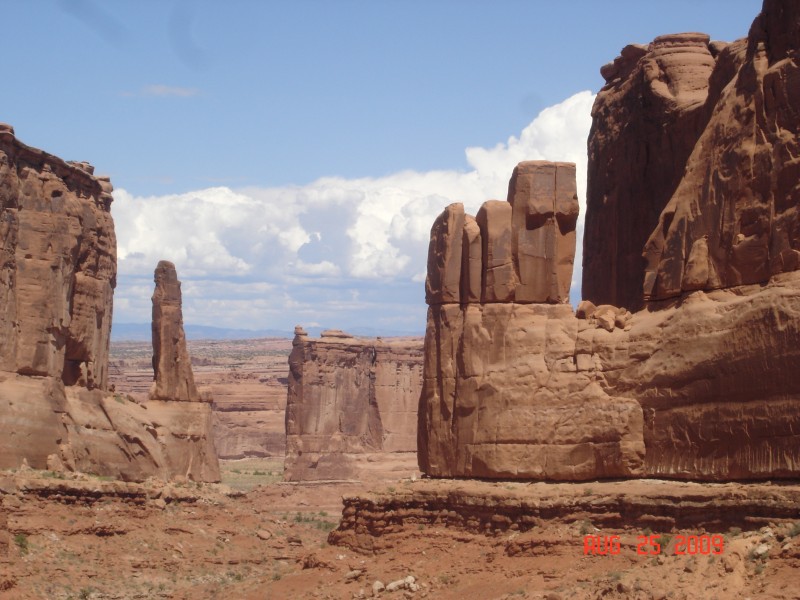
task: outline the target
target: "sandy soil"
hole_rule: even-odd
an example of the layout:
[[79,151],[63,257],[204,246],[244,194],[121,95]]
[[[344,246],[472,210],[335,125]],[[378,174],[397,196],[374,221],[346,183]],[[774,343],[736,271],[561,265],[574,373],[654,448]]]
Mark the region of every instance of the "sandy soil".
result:
[[[386,585],[412,575],[415,584],[378,594],[385,598],[499,599],[534,598],[800,598],[800,513],[795,524],[789,520],[724,532],[724,552],[719,555],[674,555],[678,534],[709,534],[704,530],[674,530],[660,555],[637,556],[637,535],[658,533],[632,527],[598,528],[587,519],[565,515],[525,532],[499,530],[477,533],[438,524],[408,522],[384,535],[382,552],[366,553],[328,543],[329,532],[339,523],[343,495],[388,498],[425,489],[429,482],[404,480],[371,491],[362,483],[299,485],[276,482],[277,463],[236,461],[224,464],[225,480],[246,494],[218,485],[172,484],[166,486],[119,484],[81,475],[75,483],[44,472],[0,473],[0,493],[8,524],[6,557],[0,559],[0,598],[271,598],[278,599],[371,597],[376,580]],[[608,495],[604,483],[558,485],[490,484],[497,494],[527,493],[532,501],[547,502],[556,497],[565,507]],[[584,555],[585,535],[620,536],[618,555]],[[798,487],[781,487],[781,493],[797,494]],[[741,485],[736,493],[747,498],[749,486]],[[693,491],[678,501],[691,502]],[[465,482],[451,482],[463,491]],[[659,491],[674,484],[661,482]]]

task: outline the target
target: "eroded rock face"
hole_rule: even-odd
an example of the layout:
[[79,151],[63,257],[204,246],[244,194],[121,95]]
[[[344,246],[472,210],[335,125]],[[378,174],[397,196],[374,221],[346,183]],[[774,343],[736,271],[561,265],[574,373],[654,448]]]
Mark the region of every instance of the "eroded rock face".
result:
[[10,126],[0,124],[0,271],[0,370],[26,375],[58,378],[66,385],[106,389],[109,336],[112,312],[113,289],[116,284],[116,242],[110,210],[112,187],[107,177],[95,177],[89,163],[70,163],[19,142]]
[[[586,298],[574,317],[566,307],[518,304],[504,275],[493,304],[431,304],[428,315],[424,388],[420,412],[420,467],[430,475],[563,480],[616,476],[655,476],[703,480],[789,478],[800,475],[800,324],[799,132],[800,128],[800,10],[795,3],[767,0],[747,39],[727,45],[696,33],[661,36],[648,46],[629,46],[602,72],[607,81],[593,108],[594,123],[589,142],[589,192],[584,253],[583,291]],[[508,263],[507,217],[495,217],[493,267],[503,271]],[[631,314],[626,307],[641,307],[647,299],[647,309]],[[483,219],[479,235],[484,235],[492,219]]]
[[647,46],[631,45],[623,49],[620,57],[600,70],[607,82],[598,94],[592,111],[593,121],[588,147],[589,155],[587,209],[585,226],[582,295],[597,304],[611,304],[637,310],[643,306],[642,287],[644,276],[642,248],[658,222],[660,214],[683,177],[687,161],[711,115],[706,101],[721,89],[710,90],[712,73],[717,65],[718,51],[705,34],[688,33],[661,36]]
[[715,103],[711,117],[687,163],[685,174],[664,210],[645,247],[646,266],[643,292],[645,299],[663,299],[696,289],[712,289],[744,284],[766,282],[772,275],[800,269],[800,114],[800,12],[794,3],[767,0],[761,15],[754,22],[746,43],[727,49],[738,69]]
[[568,301],[574,259],[578,208],[574,164],[542,161],[526,161],[516,166],[510,181],[507,201],[491,200],[484,203],[474,218],[465,214],[462,203],[450,204],[435,221],[431,231],[426,286],[426,301],[430,306],[453,303],[500,303],[507,302],[532,303],[537,302],[560,303]]
[[150,394],[151,399],[156,399],[195,402],[201,400],[195,384],[191,363],[187,349],[183,324],[181,286],[173,263],[161,260],[157,265],[154,276],[155,288],[152,298],[152,328],[154,381]]
[[643,415],[641,406],[633,397],[621,395],[600,385],[591,350],[583,351],[582,330],[596,331],[573,316],[569,305],[507,303],[433,306],[429,308],[423,393],[420,407],[419,450],[420,470],[432,476],[574,480],[639,475],[644,473]]
[[407,476],[416,470],[416,433],[417,411],[422,379],[423,345],[419,338],[359,339],[338,330],[325,331],[319,339],[311,339],[298,326],[289,360],[290,373],[286,412],[286,448],[285,479],[291,481]]
[[142,480],[153,476],[165,479],[204,472],[200,478],[215,479],[214,472],[197,466],[208,462],[193,447],[187,452],[179,450],[185,440],[198,440],[194,419],[188,412],[172,418],[107,390],[109,337],[116,272],[116,244],[110,208],[112,187],[107,177],[95,177],[89,163],[70,163],[19,142],[8,125],[0,126],[0,372],[0,468],[17,468],[25,462],[37,469],[84,471],[129,480]]
[[799,65],[800,13],[794,2],[766,0],[746,39],[729,44],[711,41],[702,34],[677,34],[658,38],[648,46],[628,46],[613,63],[601,69],[607,83],[596,99],[589,143],[589,185],[584,253],[583,294],[589,300],[638,310],[646,301],[674,297],[696,289],[707,290],[767,281],[772,275],[800,268],[800,224],[797,207],[800,202],[799,119],[796,107],[800,104]]

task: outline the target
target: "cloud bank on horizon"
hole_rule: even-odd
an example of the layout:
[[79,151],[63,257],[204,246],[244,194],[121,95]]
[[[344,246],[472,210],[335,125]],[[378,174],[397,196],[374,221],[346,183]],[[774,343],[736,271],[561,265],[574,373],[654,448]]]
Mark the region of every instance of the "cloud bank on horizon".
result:
[[123,189],[115,190],[112,208],[118,240],[119,273],[115,301],[115,323],[150,321],[153,270],[160,259],[173,260],[183,283],[184,317],[186,323],[234,328],[290,330],[295,324],[391,332],[424,332],[425,322],[424,283],[430,226],[446,204],[463,202],[468,213],[474,214],[486,199],[505,199],[510,175],[516,163],[527,159],[576,162],[581,213],[572,290],[573,301],[579,298],[586,182],[586,142],[591,124],[592,92],[584,91],[542,111],[521,133],[490,148],[472,147],[465,150],[469,170],[403,171],[384,176],[349,179],[328,176],[301,186],[232,189],[220,186],[174,195],[139,197]]

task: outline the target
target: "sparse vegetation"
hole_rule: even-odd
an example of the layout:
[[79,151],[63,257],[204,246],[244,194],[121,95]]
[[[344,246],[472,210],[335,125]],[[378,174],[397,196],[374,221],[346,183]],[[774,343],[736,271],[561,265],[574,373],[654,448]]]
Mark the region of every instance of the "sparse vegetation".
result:
[[330,531],[336,527],[336,523],[318,517],[312,513],[303,513],[297,512],[292,520],[296,523],[304,523],[309,524],[321,531]]
[[29,544],[27,536],[21,533],[14,536],[14,541],[17,546],[22,554],[28,554],[29,550]]

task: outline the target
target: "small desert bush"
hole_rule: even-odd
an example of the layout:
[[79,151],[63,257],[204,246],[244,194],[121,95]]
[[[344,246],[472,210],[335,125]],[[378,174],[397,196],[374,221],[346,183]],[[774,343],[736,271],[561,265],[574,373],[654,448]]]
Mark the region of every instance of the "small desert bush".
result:
[[27,536],[21,533],[14,536],[14,541],[20,550],[22,554],[27,554],[29,551],[29,544]]

